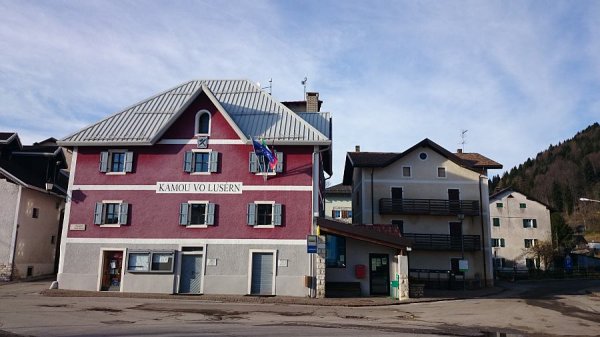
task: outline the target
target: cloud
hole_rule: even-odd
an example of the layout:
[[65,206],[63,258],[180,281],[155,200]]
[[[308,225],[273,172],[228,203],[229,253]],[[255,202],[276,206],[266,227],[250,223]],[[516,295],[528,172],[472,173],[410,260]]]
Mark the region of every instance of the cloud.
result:
[[427,136],[452,151],[459,146],[461,129],[468,129],[466,151],[479,152],[504,164],[507,170],[554,143],[569,137],[598,119],[600,104],[596,94],[600,85],[600,24],[596,23],[600,8],[593,2],[566,3],[506,2],[340,2],[319,1],[293,2],[262,1],[96,2],[0,2],[0,50],[7,51],[0,54],[0,124],[4,130],[17,130],[27,144],[51,136],[62,137],[140,100],[191,79],[246,78],[266,84],[273,77],[273,95],[280,100],[302,99],[301,78],[308,76],[308,90],[320,91],[324,109],[334,113],[334,181],[341,180],[345,152],[360,144],[364,151],[403,151]]

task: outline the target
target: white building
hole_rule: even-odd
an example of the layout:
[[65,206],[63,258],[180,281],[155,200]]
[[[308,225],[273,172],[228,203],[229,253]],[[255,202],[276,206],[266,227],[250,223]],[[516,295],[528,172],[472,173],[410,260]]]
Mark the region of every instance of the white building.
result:
[[[487,169],[503,168],[500,164],[477,153],[451,153],[427,138],[402,153],[362,152],[351,152],[347,153],[343,183],[352,186],[353,224],[387,225],[400,230],[403,238],[413,240],[408,260],[411,277],[439,287],[457,286],[464,279],[473,284],[492,285],[493,280],[489,242],[488,187]],[[463,273],[459,265],[459,260],[466,260],[468,270]]]
[[325,189],[325,216],[335,219],[350,223],[352,223],[352,190],[351,186],[347,186],[342,184],[338,184]]
[[547,205],[529,198],[523,194],[508,188],[497,192],[490,196],[489,202],[491,221],[491,243],[495,269],[512,268],[516,265],[517,269],[547,268],[537,259],[527,254],[527,249],[543,241],[550,241],[552,237],[551,232],[550,210]]

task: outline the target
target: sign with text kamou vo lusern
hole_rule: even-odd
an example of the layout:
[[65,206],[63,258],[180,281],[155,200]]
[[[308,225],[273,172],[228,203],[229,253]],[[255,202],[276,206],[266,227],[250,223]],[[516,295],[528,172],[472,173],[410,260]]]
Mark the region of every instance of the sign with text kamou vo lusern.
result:
[[199,193],[222,194],[242,194],[243,183],[239,182],[156,182],[156,193]]

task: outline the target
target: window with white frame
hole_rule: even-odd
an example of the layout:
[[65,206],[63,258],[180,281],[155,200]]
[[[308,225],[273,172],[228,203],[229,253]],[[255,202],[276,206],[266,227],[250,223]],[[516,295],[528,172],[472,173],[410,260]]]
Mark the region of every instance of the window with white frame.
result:
[[133,273],[172,273],[174,264],[174,251],[129,251],[127,259],[127,271]]
[[185,172],[193,174],[204,173],[212,173],[217,172],[218,166],[218,161],[219,153],[216,151],[196,150],[195,148],[194,150],[185,152],[184,157],[184,163],[183,167]]
[[198,135],[210,135],[211,117],[210,113],[206,110],[201,110],[196,114],[195,123],[195,134]]
[[494,247],[505,247],[505,239],[503,238],[492,238],[491,241],[491,246]]
[[402,176],[405,177],[411,177],[412,175],[412,171],[410,166],[403,166],[402,169]]
[[506,262],[505,258],[499,258],[495,257],[494,259],[493,257],[494,266],[496,269],[501,268],[507,267],[506,266]]
[[94,217],[94,224],[99,225],[105,225],[118,226],[127,224],[128,220],[128,212],[129,204],[125,202],[121,201],[104,201],[100,202],[97,202],[95,206]]
[[332,218],[339,219],[348,219],[352,217],[352,212],[350,209],[344,208],[334,208],[332,211]]
[[125,150],[110,150],[106,151],[100,152],[100,172],[107,173],[123,173],[132,172],[133,166],[133,152]]
[[493,222],[493,226],[495,227],[499,227],[500,225],[500,218],[495,217],[491,219],[494,221]]
[[437,177],[440,178],[446,178],[446,168],[444,167],[438,167],[437,170]]
[[247,224],[250,226],[266,227],[277,226],[282,226],[282,205],[271,202],[256,202],[248,204],[247,209]]
[[537,220],[535,219],[523,219],[523,228],[537,228]]
[[524,247],[526,248],[530,248],[536,246],[537,242],[537,239],[524,239]]
[[283,172],[284,157],[282,152],[274,152],[275,158],[277,159],[277,163],[272,167],[269,162],[268,158],[264,156],[257,156],[254,151],[249,153],[249,172],[257,174],[272,174],[279,173]]
[[207,201],[188,201],[190,202],[180,204],[179,224],[183,226],[209,226],[215,224],[215,204]]

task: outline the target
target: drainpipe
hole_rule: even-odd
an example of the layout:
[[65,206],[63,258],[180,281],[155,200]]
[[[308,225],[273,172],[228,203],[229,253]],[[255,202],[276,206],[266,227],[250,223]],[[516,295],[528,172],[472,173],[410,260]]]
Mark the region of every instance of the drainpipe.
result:
[[484,283],[487,288],[487,278],[486,253],[485,232],[484,220],[483,215],[483,204],[482,187],[481,178],[484,177],[481,173],[479,176],[479,186],[480,208],[480,220],[481,224],[482,244],[483,266],[484,275]]
[[374,168],[372,168],[371,171],[371,223],[373,226],[374,222],[374,188],[373,190],[374,185],[373,178],[374,172]]
[[[316,234],[317,222],[317,218],[319,215],[319,206],[320,180],[320,168],[319,154],[328,150],[332,147],[330,145],[322,149],[318,149],[318,145],[314,147],[312,158],[313,189],[312,208],[312,215],[311,234]],[[312,283],[309,292],[309,297],[314,298],[318,295],[317,289],[316,270],[317,266],[315,260],[314,254],[309,254],[309,276],[311,277]]]

